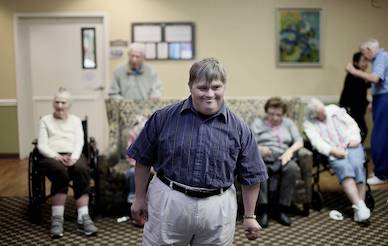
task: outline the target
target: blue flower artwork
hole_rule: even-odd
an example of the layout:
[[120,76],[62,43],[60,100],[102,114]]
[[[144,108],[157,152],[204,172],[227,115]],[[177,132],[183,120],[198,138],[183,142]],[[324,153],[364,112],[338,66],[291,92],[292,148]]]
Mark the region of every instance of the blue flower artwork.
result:
[[285,65],[289,64],[291,65],[295,64],[300,65],[319,65],[321,60],[320,53],[320,10],[314,9],[279,9],[278,18],[278,55],[278,63]]

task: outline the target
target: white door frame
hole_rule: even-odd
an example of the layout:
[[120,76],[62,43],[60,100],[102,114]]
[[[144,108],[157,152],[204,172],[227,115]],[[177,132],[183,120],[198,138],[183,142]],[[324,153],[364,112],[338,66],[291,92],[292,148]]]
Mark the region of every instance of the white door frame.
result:
[[[26,58],[21,57],[22,53],[23,45],[25,41],[20,38],[22,30],[20,22],[24,18],[74,18],[93,17],[102,18],[104,31],[104,44],[103,44],[105,55],[105,83],[109,80],[109,51],[108,47],[109,42],[108,37],[108,25],[107,14],[99,12],[85,13],[71,13],[51,12],[49,13],[18,13],[14,14],[14,36],[15,58],[16,80],[16,93],[18,126],[19,144],[19,158],[22,159],[27,157],[32,148],[31,142],[35,137],[35,124],[30,121],[33,119],[33,102],[30,78],[29,74],[27,74],[27,67]],[[88,98],[79,98],[81,99],[88,100]],[[105,146],[106,142],[101,144]]]

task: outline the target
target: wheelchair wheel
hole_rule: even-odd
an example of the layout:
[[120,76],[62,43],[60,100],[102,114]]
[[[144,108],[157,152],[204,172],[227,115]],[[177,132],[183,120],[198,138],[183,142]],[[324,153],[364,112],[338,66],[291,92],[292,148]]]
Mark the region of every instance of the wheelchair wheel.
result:
[[90,187],[89,196],[89,202],[88,206],[89,210],[89,213],[92,219],[94,219],[96,216],[98,212],[97,213],[97,208],[96,191],[94,186],[92,187]]
[[367,206],[371,211],[372,212],[374,210],[375,206],[375,201],[373,196],[371,190],[368,189],[366,192],[365,197],[365,202]]
[[320,211],[323,207],[323,197],[321,193],[319,191],[313,190],[312,197],[311,205],[313,210],[318,211]]
[[45,182],[41,175],[39,173],[36,167],[36,164],[38,160],[38,156],[36,152],[34,152],[38,150],[33,150],[30,154],[29,158],[28,169],[28,182],[29,198],[29,202],[27,214],[30,221],[33,223],[39,224],[42,220],[41,211],[41,204],[44,200]]

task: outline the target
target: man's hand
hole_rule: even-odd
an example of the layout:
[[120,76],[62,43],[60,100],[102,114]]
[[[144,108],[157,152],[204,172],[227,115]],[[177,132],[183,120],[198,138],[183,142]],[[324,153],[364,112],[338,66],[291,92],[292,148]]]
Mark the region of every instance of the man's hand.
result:
[[259,224],[256,220],[257,219],[244,219],[243,225],[245,232],[245,234],[248,240],[254,240],[258,238],[259,236],[259,231],[261,228],[261,226]]
[[343,150],[339,148],[335,148],[337,147],[333,148],[330,152],[330,154],[339,159],[341,159],[345,158],[346,154],[347,153]]
[[148,220],[148,213],[146,201],[142,199],[135,198],[134,202],[131,207],[131,211],[132,217],[135,221],[136,223],[140,225],[144,225],[144,222]]
[[357,70],[352,63],[349,62],[346,66],[345,68],[348,73],[349,71],[349,73],[354,75],[354,74]]
[[349,149],[350,148],[354,148],[358,147],[360,143],[356,141],[352,140],[350,140],[348,144]]
[[284,152],[279,158],[281,161],[283,166],[287,164],[291,159],[293,155],[292,151],[287,150],[287,151]]
[[263,158],[270,157],[272,154],[272,152],[269,147],[265,146],[259,146],[259,150],[261,155]]

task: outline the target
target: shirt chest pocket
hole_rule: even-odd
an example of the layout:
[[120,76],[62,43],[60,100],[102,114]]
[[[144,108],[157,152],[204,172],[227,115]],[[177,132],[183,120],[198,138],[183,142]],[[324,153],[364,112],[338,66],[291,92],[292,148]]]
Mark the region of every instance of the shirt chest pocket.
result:
[[229,176],[233,175],[236,164],[238,159],[239,151],[239,147],[234,145],[234,144],[223,145],[219,143],[215,145],[214,146],[214,152],[209,154],[213,156],[210,158],[214,173],[214,177],[220,179],[224,179]]

